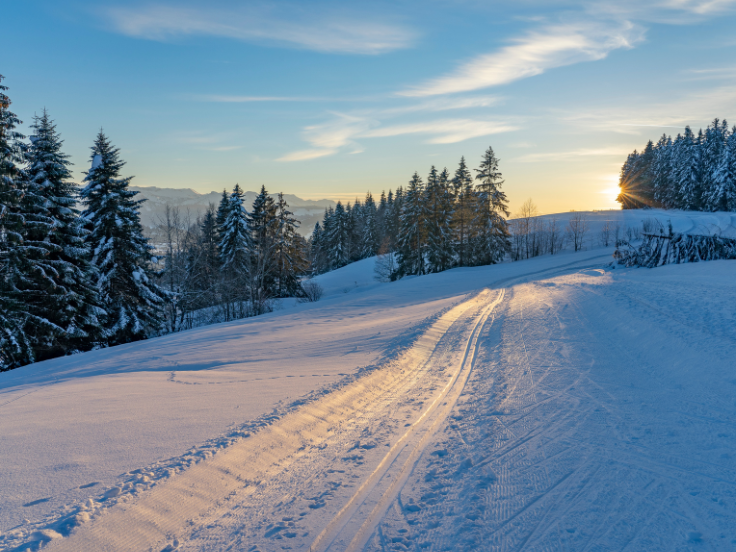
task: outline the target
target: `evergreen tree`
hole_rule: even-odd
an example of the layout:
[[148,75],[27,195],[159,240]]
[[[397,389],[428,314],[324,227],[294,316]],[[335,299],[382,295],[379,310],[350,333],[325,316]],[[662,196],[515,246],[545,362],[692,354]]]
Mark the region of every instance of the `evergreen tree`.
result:
[[11,369],[34,361],[33,351],[24,329],[28,316],[17,285],[20,278],[19,263],[22,256],[21,248],[24,219],[20,209],[20,205],[23,194],[21,183],[24,177],[21,166],[24,161],[21,141],[24,137],[14,129],[22,122],[9,109],[11,101],[4,91],[8,88],[1,83],[4,77],[0,74],[0,371]]
[[88,233],[76,207],[77,188],[71,181],[68,157],[61,150],[63,143],[45,109],[43,115],[34,119],[34,132],[27,154],[27,174],[26,197],[28,214],[25,232],[26,249],[23,291],[28,310],[31,315],[27,332],[33,343],[37,360],[62,355],[69,352],[94,348],[105,340],[102,323],[105,313],[101,308],[97,290],[93,283],[93,270],[90,262],[91,254],[85,243]]
[[275,280],[276,276],[275,255],[275,249],[277,241],[278,223],[276,215],[276,204],[263,185],[261,190],[255,199],[249,219],[253,237],[253,253],[251,265],[251,299],[255,314],[266,312],[268,308],[267,303],[275,294]]
[[245,317],[249,314],[244,307],[244,303],[249,297],[249,279],[252,275],[253,247],[252,230],[248,215],[243,205],[244,193],[237,183],[228,199],[227,208],[220,207],[218,214],[225,214],[224,222],[220,228],[218,245],[222,275],[220,290],[226,320]]
[[373,256],[377,253],[380,246],[380,238],[378,224],[378,214],[376,206],[371,193],[368,191],[363,207],[362,225],[363,229],[361,242],[362,248],[361,257],[365,258]]
[[228,215],[230,207],[230,194],[228,194],[227,190],[223,189],[222,195],[217,211],[215,221],[216,226],[216,230],[221,238],[221,235],[224,230],[225,225]]
[[420,275],[425,273],[425,224],[426,216],[424,198],[424,184],[418,174],[414,173],[405,195],[401,212],[400,229],[398,240],[398,270],[400,276],[411,275]]
[[341,202],[338,201],[333,213],[329,218],[329,233],[327,237],[328,247],[328,255],[330,262],[330,266],[332,270],[346,265],[349,261],[350,232],[348,216]]
[[472,177],[466,165],[464,157],[462,157],[458,168],[455,172],[452,182],[452,188],[454,200],[454,214],[452,222],[458,266],[468,266],[470,262],[470,248],[473,235],[472,223],[474,219],[475,195],[472,185]]
[[701,143],[700,138],[695,136],[689,126],[685,128],[685,133],[682,137],[679,150],[676,171],[676,179],[679,185],[679,198],[680,208],[688,210],[699,210],[701,206],[702,189],[701,184],[701,156],[700,147]]
[[250,258],[253,245],[248,216],[243,205],[244,193],[237,183],[228,199],[227,207],[223,209],[221,205],[217,215],[224,215],[224,219],[219,232],[220,236],[219,241],[220,262],[222,270],[230,274],[232,278],[239,280],[247,275],[250,269]]
[[313,276],[320,274],[328,270],[328,265],[326,257],[326,247],[324,234],[319,222],[317,222],[309,240],[310,260],[311,265],[310,274]]
[[713,207],[713,210],[729,211],[733,212],[736,211],[736,125],[727,137],[726,141],[715,178],[714,187],[708,200],[709,204]]
[[132,177],[119,178],[120,170],[125,164],[119,157],[119,149],[115,149],[101,130],[92,148],[92,164],[83,181],[87,183],[80,194],[86,208],[83,214],[90,229],[87,241],[92,247],[92,263],[96,269],[96,284],[103,308],[107,311],[105,326],[108,343],[113,345],[143,339],[157,333],[162,325],[163,307],[168,294],[154,283],[152,248],[143,236],[139,212],[141,201],[133,199],[137,193],[129,190],[128,186]]
[[280,297],[295,296],[299,289],[298,268],[302,263],[302,252],[299,246],[297,230],[299,223],[288,209],[288,205],[284,198],[283,193],[279,193],[276,205],[276,218],[278,226],[275,253],[276,277],[277,282],[276,295]]
[[429,207],[431,214],[432,224],[428,226],[427,241],[428,272],[440,272],[451,268],[453,261],[453,234],[452,230],[453,206],[453,192],[446,167],[439,175],[435,188],[429,200]]
[[654,204],[666,208],[671,208],[676,204],[675,189],[672,171],[672,139],[663,134],[656,146],[654,152],[654,158],[652,162],[652,181]]
[[701,206],[704,211],[718,211],[722,206],[722,195],[720,191],[719,175],[722,161],[725,152],[728,133],[728,127],[716,118],[706,130],[701,149],[701,187],[702,191]]
[[502,175],[499,169],[499,162],[490,146],[485,153],[475,179],[479,181],[477,188],[477,208],[474,224],[477,230],[474,251],[474,264],[494,264],[501,261],[510,247],[510,236],[505,217],[509,217],[508,202],[505,194],[501,189],[503,182]]

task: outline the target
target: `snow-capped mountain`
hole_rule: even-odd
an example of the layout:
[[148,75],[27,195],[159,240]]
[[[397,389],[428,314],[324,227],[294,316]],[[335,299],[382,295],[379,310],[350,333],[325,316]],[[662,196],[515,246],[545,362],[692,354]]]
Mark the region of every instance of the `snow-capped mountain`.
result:
[[[141,205],[141,216],[142,224],[148,228],[153,228],[164,219],[165,206],[178,207],[181,215],[193,221],[205,212],[209,204],[219,205],[222,193],[213,191],[209,193],[203,194],[189,188],[180,189],[136,186],[130,186],[131,190],[139,192],[138,198],[147,200]],[[325,199],[319,200],[306,200],[292,194],[283,194],[286,200],[295,216],[301,223],[299,231],[305,236],[311,233],[316,222],[322,219],[325,209],[337,205],[334,201]],[[249,210],[258,192],[249,191],[245,193],[244,205]]]

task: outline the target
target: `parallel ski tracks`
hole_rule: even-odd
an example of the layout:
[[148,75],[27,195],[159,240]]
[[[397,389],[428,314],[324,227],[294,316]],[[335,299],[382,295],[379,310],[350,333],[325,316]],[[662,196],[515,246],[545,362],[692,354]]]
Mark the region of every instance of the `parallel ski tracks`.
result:
[[[453,325],[481,309],[481,314],[475,316],[459,365],[450,367],[455,370],[442,390],[429,396],[431,402],[412,425],[407,428],[386,455],[312,545],[315,550],[330,544],[353,517],[390,467],[394,473],[399,462],[398,476],[361,524],[350,545],[353,551],[368,537],[406,479],[436,430],[446,418],[465,384],[475,357],[480,330],[495,306],[504,298],[503,290],[487,305],[492,292],[485,290],[458,305],[437,320],[400,359],[363,377],[315,402],[305,405],[274,424],[224,450],[211,459],[198,464],[124,504],[118,504],[98,518],[78,528],[70,537],[49,542],[45,549],[59,551],[88,552],[137,552],[143,550],[159,550],[168,543],[186,541],[196,527],[202,527],[226,514],[235,502],[256,499],[260,485],[287,471],[306,454],[308,448],[320,447],[334,439],[336,429],[345,421],[367,416],[379,422],[386,416],[385,408],[396,401],[396,394],[405,395],[423,380],[426,374],[436,368],[432,361],[439,344]],[[468,329],[463,322],[454,330],[463,335]]]
[[[383,517],[405,484],[435,433],[450,414],[465,386],[473,367],[477,352],[479,335],[496,306],[504,299],[505,291],[501,289],[496,297],[477,317],[466,341],[461,358],[452,377],[415,422],[411,424],[343,507],[311,544],[309,552],[322,552],[334,548],[348,552],[356,552],[363,549]],[[380,496],[364,519],[357,520],[361,524],[354,533],[347,526],[349,522],[354,526],[362,508],[374,492],[379,492]],[[393,477],[385,492],[379,489],[379,484],[390,470]],[[408,451],[406,458],[400,461],[399,456]]]

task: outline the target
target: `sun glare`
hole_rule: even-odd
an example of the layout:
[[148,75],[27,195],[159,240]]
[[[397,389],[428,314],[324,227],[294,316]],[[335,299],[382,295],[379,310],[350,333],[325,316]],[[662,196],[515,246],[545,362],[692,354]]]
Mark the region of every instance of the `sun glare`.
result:
[[620,192],[618,184],[619,179],[618,175],[607,175],[600,178],[604,182],[604,187],[598,192],[603,196],[604,208],[616,208],[620,206],[616,200]]

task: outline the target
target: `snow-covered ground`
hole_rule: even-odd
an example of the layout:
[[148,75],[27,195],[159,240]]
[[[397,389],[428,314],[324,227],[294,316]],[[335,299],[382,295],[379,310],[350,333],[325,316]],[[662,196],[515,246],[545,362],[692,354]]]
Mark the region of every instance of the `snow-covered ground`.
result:
[[[690,550],[732,550],[736,545],[736,378],[733,369],[736,352],[736,262],[724,261],[649,269],[610,269],[612,249],[596,248],[593,212],[587,250],[488,267],[468,268],[381,284],[373,279],[371,258],[317,278],[326,294],[320,303],[291,305],[262,317],[198,329],[130,345],[44,362],[0,375],[0,550],[24,550],[50,540],[48,550],[340,550]],[[734,230],[730,215],[665,213],[679,231],[703,226],[726,235]],[[604,212],[604,216],[634,225],[631,213]]]

